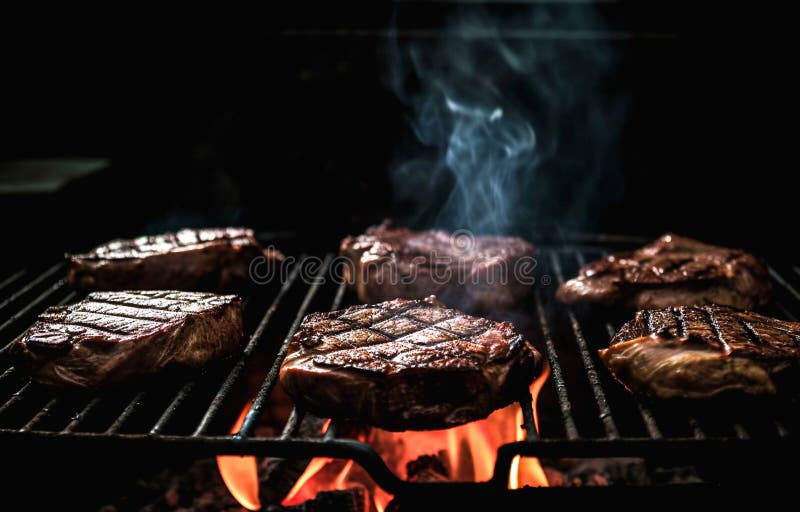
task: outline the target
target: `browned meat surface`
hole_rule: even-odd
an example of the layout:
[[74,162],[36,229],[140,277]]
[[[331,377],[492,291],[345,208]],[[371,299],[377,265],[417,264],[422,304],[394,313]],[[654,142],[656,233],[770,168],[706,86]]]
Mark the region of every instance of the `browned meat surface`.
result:
[[278,251],[264,251],[250,230],[241,228],[224,228],[219,229],[185,229],[178,232],[140,238],[115,240],[99,246],[86,254],[72,256],[68,273],[68,282],[72,287],[87,290],[132,290],[165,289],[220,292],[229,291],[240,291],[252,285],[249,273],[251,262],[261,255],[274,263],[284,259]]
[[682,305],[723,304],[748,310],[768,302],[771,287],[766,269],[758,259],[744,251],[705,244],[695,240],[667,233],[654,242],[633,252],[615,254],[584,266],[578,277],[570,280],[560,287],[556,295],[560,301],[569,304],[590,302],[624,306],[633,309],[659,308]]
[[434,294],[446,302],[463,308],[489,310],[511,307],[529,293],[533,268],[532,261],[534,247],[520,238],[488,236],[478,236],[473,238],[459,237],[443,231],[429,231],[415,232],[405,228],[392,226],[388,221],[381,225],[370,227],[365,234],[355,237],[347,237],[341,242],[340,252],[349,262],[344,273],[347,280],[357,292],[359,299],[366,304],[398,298],[419,299]]
[[788,322],[723,306],[710,305],[701,307],[683,307],[641,311],[616,334],[609,349],[599,351],[601,358],[617,379],[630,390],[660,398],[706,398],[730,391],[754,395],[775,394],[778,389],[778,375],[786,371],[796,371],[800,358],[800,323]]
[[200,367],[235,350],[240,344],[243,332],[240,298],[234,296],[172,291],[133,291],[129,292],[91,292],[86,299],[71,305],[48,308],[12,348],[12,354],[35,373],[35,380],[45,384],[69,387],[88,388],[131,380],[139,375],[159,372],[169,366]]
[[485,417],[494,410],[520,398],[541,370],[541,355],[510,324],[469,316],[459,311],[446,308],[433,297],[422,300],[396,300],[373,305],[357,306],[333,312],[311,314],[305,318],[291,344],[289,353],[280,370],[280,382],[296,402],[319,416],[354,419],[390,430],[433,429],[447,428]]

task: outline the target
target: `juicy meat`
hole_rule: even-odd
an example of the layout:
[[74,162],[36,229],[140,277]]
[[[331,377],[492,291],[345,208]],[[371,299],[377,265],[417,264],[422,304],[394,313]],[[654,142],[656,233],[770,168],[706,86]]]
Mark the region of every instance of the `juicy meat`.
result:
[[441,231],[414,232],[406,228],[392,226],[388,220],[381,225],[370,227],[365,234],[355,237],[346,237],[341,244],[339,253],[348,260],[343,276],[357,292],[359,299],[366,304],[398,298],[419,299],[434,293],[446,302],[463,308],[487,310],[511,307],[526,295],[532,283],[534,247],[520,238],[488,236],[461,236]]
[[289,353],[280,370],[280,380],[285,390],[301,405],[319,416],[354,419],[390,430],[418,430],[447,428],[481,418],[521,397],[541,370],[541,355],[507,322],[498,322],[466,315],[459,311],[446,308],[433,297],[422,300],[395,300],[374,305],[364,305],[327,313],[315,313],[306,317],[292,340]]
[[58,306],[47,309],[11,349],[19,360],[34,371],[36,380],[44,384],[70,387],[87,388],[126,381],[142,374],[156,373],[169,366],[200,367],[235,350],[240,344],[243,333],[241,301],[237,296],[171,291],[133,291],[129,292],[93,292],[85,300],[66,306]]
[[661,308],[669,306],[688,305],[721,304],[748,309],[764,304],[769,300],[770,284],[766,269],[758,259],[744,251],[704,244],[695,240],[667,233],[654,242],[633,252],[611,255],[582,267],[579,277],[569,280],[558,289],[557,298],[562,302],[569,304],[589,302],[623,306],[632,309]]
[[800,359],[800,323],[788,322],[724,306],[711,305],[699,307],[682,307],[641,311],[616,334],[609,348],[600,351],[601,359],[619,381],[631,390],[660,398],[705,398],[731,391],[755,395],[775,394],[779,388],[780,376],[797,370]]
[[251,262],[260,256],[264,257],[269,265],[282,261],[283,257],[278,251],[262,249],[251,230],[240,228],[222,228],[218,229],[185,229],[177,232],[139,238],[115,240],[99,246],[86,254],[72,256],[68,273],[68,281],[71,287],[87,290],[133,290],[166,289],[221,292],[242,290],[253,284],[249,274]]

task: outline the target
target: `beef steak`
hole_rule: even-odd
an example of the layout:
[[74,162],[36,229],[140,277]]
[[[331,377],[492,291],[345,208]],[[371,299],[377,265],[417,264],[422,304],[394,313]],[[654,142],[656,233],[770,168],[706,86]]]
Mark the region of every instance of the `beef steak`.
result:
[[460,311],[446,308],[433,297],[422,300],[395,300],[373,305],[354,306],[343,310],[307,315],[291,343],[289,353],[280,370],[280,383],[296,402],[315,414],[325,417],[350,418],[390,430],[419,430],[447,428],[481,418],[521,397],[541,370],[541,355],[507,322],[498,322],[466,315]]
[[778,388],[776,376],[787,370],[794,371],[800,362],[800,323],[788,322],[724,306],[708,305],[700,307],[682,307],[641,311],[616,334],[609,348],[600,351],[601,359],[618,380],[630,390],[660,398],[707,398],[724,392],[731,391],[754,395],[775,394]]
[[282,260],[282,256],[278,251],[262,249],[251,230],[240,228],[220,228],[216,229],[185,229],[177,232],[131,239],[119,239],[101,245],[86,254],[72,255],[68,272],[68,282],[72,287],[85,290],[133,290],[166,289],[221,292],[230,291],[240,291],[253,284],[249,274],[251,262],[260,255],[273,263]]
[[562,302],[570,304],[591,302],[623,306],[632,309],[658,308],[682,305],[699,305],[716,303],[746,309],[765,304],[768,300],[771,287],[766,269],[758,259],[744,251],[705,244],[695,240],[667,233],[654,242],[633,252],[614,254],[584,266],[577,277],[563,284],[557,292],[557,298]]
[[396,227],[386,220],[382,225],[370,227],[365,234],[355,237],[347,237],[341,242],[340,253],[348,262],[344,269],[344,277],[365,304],[399,298],[418,299],[435,294],[447,303],[470,309],[492,310],[511,307],[527,294],[532,283],[534,247],[520,238],[489,236],[459,236],[443,231],[429,231],[415,232],[406,228]]
[[94,292],[79,303],[48,308],[12,348],[12,354],[35,372],[35,380],[45,384],[69,387],[88,388],[130,380],[138,375],[158,372],[169,366],[200,367],[235,350],[240,344],[243,333],[241,301],[237,296],[171,291],[133,291],[129,292]]

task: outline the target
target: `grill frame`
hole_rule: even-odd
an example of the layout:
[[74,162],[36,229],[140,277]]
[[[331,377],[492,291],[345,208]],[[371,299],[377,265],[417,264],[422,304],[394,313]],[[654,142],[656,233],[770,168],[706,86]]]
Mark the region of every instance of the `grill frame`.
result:
[[[320,290],[328,284],[322,278],[330,268],[334,256],[328,253],[323,259],[302,255],[261,315],[240,355],[232,362],[219,387],[208,397],[208,406],[191,434],[169,434],[171,422],[194,394],[199,393],[207,374],[194,375],[183,381],[153,425],[146,432],[128,433],[122,431],[153,390],[133,390],[132,397],[104,431],[92,432],[80,431],[83,421],[108,398],[92,395],[59,431],[38,429],[63,399],[57,392],[18,427],[9,427],[2,418],[25,401],[36,385],[27,380],[13,394],[0,396],[0,446],[13,454],[45,449],[57,453],[79,454],[84,450],[119,455],[169,452],[180,456],[251,455],[303,459],[326,457],[353,460],[364,468],[383,490],[400,497],[431,485],[456,490],[471,488],[499,491],[506,490],[511,462],[516,455],[559,458],[638,457],[691,462],[720,459],[735,453],[741,457],[759,458],[766,454],[797,453],[800,443],[782,423],[775,423],[776,436],[753,436],[739,423],[732,425],[734,435],[717,435],[707,432],[693,415],[686,415],[691,435],[677,437],[666,434],[650,404],[631,398],[647,435],[634,437],[620,433],[609,395],[609,383],[585,333],[585,318],[574,308],[554,305],[551,298],[556,286],[533,286],[529,316],[539,326],[540,346],[550,365],[554,396],[561,415],[562,437],[537,436],[529,395],[520,397],[527,439],[499,447],[492,477],[488,482],[411,483],[395,474],[368,443],[329,435],[319,439],[296,439],[287,435],[306,413],[295,407],[281,437],[258,437],[254,431],[276,384],[278,371],[293,335]],[[39,273],[19,268],[0,279],[0,335],[12,326],[22,332],[46,306],[67,303],[79,297],[75,292],[65,290],[63,261]],[[275,330],[275,315],[285,306],[287,294],[299,292],[303,295],[299,307],[290,311],[291,322],[276,350],[275,360],[260,384],[240,430],[234,434],[208,434],[211,429],[265,335],[266,330]],[[551,269],[557,285],[565,280],[564,257],[574,258],[575,267],[585,264],[587,254],[602,255],[645,242],[639,238],[610,236],[560,235],[558,244],[537,246],[537,259],[545,262],[544,275]],[[795,321],[800,310],[800,295],[792,283],[800,280],[799,267],[791,266],[795,274],[786,276],[770,266],[768,271],[781,293],[774,304],[783,317]],[[572,343],[593,401],[589,405],[573,403],[568,377],[575,369],[565,368],[560,354],[566,343]],[[585,436],[574,413],[585,407],[595,408],[604,436]],[[16,337],[0,349],[0,386],[9,387],[6,381],[20,377],[4,356]],[[555,314],[568,324],[573,340],[555,340]],[[344,284],[337,286],[329,309],[339,309],[347,294]],[[309,263],[317,263],[315,276],[301,275]],[[609,338],[617,331],[609,321],[603,327]],[[336,431],[335,420],[330,431]]]

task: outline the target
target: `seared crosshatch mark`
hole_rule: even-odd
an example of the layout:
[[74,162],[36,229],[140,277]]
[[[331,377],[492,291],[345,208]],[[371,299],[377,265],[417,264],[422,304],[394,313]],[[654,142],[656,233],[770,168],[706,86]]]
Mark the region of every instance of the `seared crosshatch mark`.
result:
[[[125,382],[139,376],[155,373],[171,366],[198,368],[237,349],[243,333],[241,298],[232,295],[224,296],[210,293],[159,291],[138,292],[93,292],[83,301],[65,306],[54,306],[46,310],[11,349],[12,354],[33,373],[39,383],[65,387],[92,388]],[[114,313],[121,305],[133,305],[124,316]]]
[[659,398],[705,399],[723,394],[776,395],[785,383],[783,375],[797,366],[800,359],[800,349],[795,342],[795,337],[800,335],[800,323],[790,322],[724,306],[711,305],[698,307],[681,307],[683,323],[677,331],[672,328],[675,321],[674,308],[655,311],[641,311],[615,335],[609,348],[600,351],[601,359],[616,377],[630,390]]
[[[309,315],[299,328],[281,370],[281,383],[298,403],[316,414],[351,417],[389,429],[444,428],[484,417],[497,408],[519,399],[541,369],[541,359],[535,348],[506,322],[496,322],[467,315],[459,311],[446,308],[433,297],[422,300],[395,300],[372,306],[355,306],[344,310]],[[349,322],[352,329],[330,334],[326,333],[326,323]],[[428,309],[440,309],[440,314],[425,314]],[[420,318],[427,318],[436,324],[423,323]],[[447,394],[437,393],[435,389],[448,389]]]

